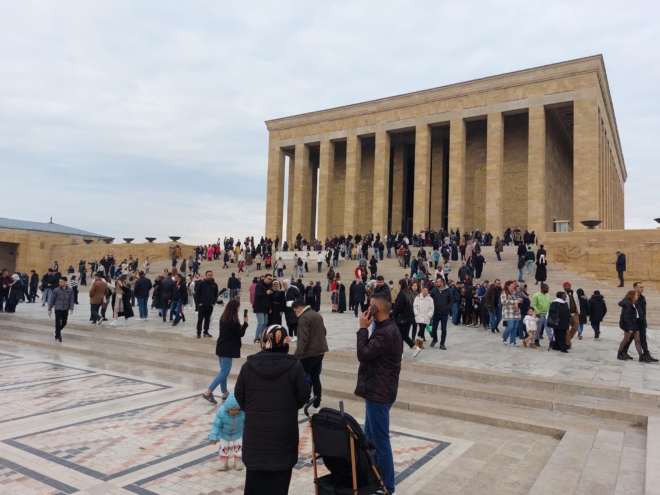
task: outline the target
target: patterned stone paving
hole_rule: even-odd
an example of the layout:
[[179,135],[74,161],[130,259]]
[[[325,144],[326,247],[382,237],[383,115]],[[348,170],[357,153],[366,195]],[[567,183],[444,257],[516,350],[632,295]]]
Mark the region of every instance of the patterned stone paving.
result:
[[170,387],[138,380],[105,374],[94,374],[57,381],[0,390],[0,423],[99,403],[138,395]]
[[31,495],[59,495],[75,493],[77,489],[60,482],[27,468],[18,465],[6,459],[0,458],[0,494]]
[[147,465],[161,462],[205,446],[215,412],[215,408],[211,408],[198,397],[198,396],[128,411],[7,440],[5,443],[98,479],[112,479],[143,468]]
[[[124,489],[144,495],[177,495],[183,493],[193,493],[197,495],[219,495],[227,493],[241,493],[244,488],[245,472],[233,470],[231,460],[228,472],[218,472],[217,454],[209,454],[177,467],[151,476],[124,487]],[[399,484],[406,479],[415,475],[418,469],[441,453],[450,444],[438,440],[392,431],[391,439],[395,460],[396,483]],[[311,433],[305,421],[300,426],[300,441],[299,460],[294,469],[289,493],[293,495],[306,495],[313,492],[313,468],[311,462]],[[327,469],[320,463],[318,474],[322,476],[328,473]]]
[[3,387],[35,382],[52,379],[63,378],[80,375],[85,375],[93,372],[72,367],[56,364],[43,362],[35,363],[13,364],[0,367],[0,387]]

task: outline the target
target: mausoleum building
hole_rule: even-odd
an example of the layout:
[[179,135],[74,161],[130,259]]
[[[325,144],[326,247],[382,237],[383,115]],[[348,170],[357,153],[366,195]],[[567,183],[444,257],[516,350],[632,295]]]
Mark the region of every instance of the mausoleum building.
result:
[[[599,230],[624,229],[624,186],[627,175],[602,56],[594,56],[413,93],[267,121],[269,136],[266,236],[292,239],[299,233],[308,240],[342,233],[403,231],[409,234],[425,229],[456,228],[463,230],[487,230],[498,236],[508,227],[525,229],[539,233],[554,231],[556,221],[570,221],[570,230],[583,230],[582,220],[602,220]],[[282,233],[285,215],[287,231]]]

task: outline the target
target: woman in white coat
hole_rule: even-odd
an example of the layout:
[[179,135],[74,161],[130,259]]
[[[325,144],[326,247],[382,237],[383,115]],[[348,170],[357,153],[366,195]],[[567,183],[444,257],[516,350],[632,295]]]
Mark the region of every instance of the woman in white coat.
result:
[[434,312],[434,307],[433,298],[429,295],[429,291],[427,287],[424,287],[419,295],[415,299],[413,303],[413,308],[416,322],[418,326],[418,335],[416,339],[416,344],[420,349],[424,348],[423,342],[425,341],[424,335],[425,327],[431,323]]

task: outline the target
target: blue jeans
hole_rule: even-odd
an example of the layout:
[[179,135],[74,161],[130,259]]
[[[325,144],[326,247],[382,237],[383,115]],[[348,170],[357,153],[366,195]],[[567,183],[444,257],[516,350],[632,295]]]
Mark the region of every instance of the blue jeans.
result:
[[380,473],[382,481],[389,492],[393,493],[395,489],[395,480],[393,460],[393,456],[391,446],[389,432],[390,421],[389,414],[392,404],[386,404],[373,402],[365,399],[366,410],[364,432],[367,438],[376,444],[377,448],[377,452],[375,458],[376,462],[380,467]]
[[520,268],[518,269],[519,273],[518,281],[523,281],[523,268]]
[[391,247],[387,247],[387,258],[391,258]]
[[506,341],[508,336],[512,345],[516,343],[517,330],[520,320],[505,320],[506,329],[502,337],[503,341]]
[[496,309],[495,307],[493,312],[489,311],[490,328],[492,332],[495,328],[497,328],[502,318],[502,311],[501,307],[497,307]]
[[52,296],[52,289],[48,288],[46,288],[43,290],[42,297],[42,306],[49,302]]
[[584,324],[580,323],[578,326],[578,334],[581,335],[582,335],[584,326]]
[[333,257],[333,261],[332,264],[334,268],[337,268],[338,266],[338,259],[334,259]]
[[322,269],[322,262],[317,262],[318,268],[318,273],[321,273]]
[[279,268],[277,270],[277,276],[278,278],[282,278],[283,276],[283,269]]
[[501,257],[500,252],[497,252],[496,254],[498,262],[499,261],[501,261]]
[[170,309],[170,316],[174,315],[174,318],[173,323],[177,323],[180,321],[181,317],[181,311],[180,311],[183,305],[183,301],[181,300],[174,300],[171,302]]
[[600,322],[593,322],[592,320],[591,325],[592,328],[597,334],[600,333]]
[[260,338],[263,331],[266,328],[268,319],[268,314],[266,313],[255,313],[257,318],[257,324],[255,332],[255,340]]
[[377,258],[379,258],[379,249],[374,249],[374,256]]
[[437,329],[439,323],[441,326],[441,335],[440,344],[444,345],[446,338],[447,333],[447,329],[448,315],[434,314],[432,320],[432,325],[431,336],[432,340],[438,340],[437,335]]
[[455,302],[452,306],[452,322],[454,325],[458,325],[459,323],[460,304]]
[[222,357],[218,356],[218,359],[220,367],[220,371],[214,379],[209,387],[209,388],[213,393],[219,384],[220,385],[221,391],[224,394],[228,392],[227,385],[227,379],[230,373],[232,366],[233,359],[229,357]]
[[145,320],[148,316],[148,309],[147,305],[148,301],[148,298],[137,298],[137,302],[139,311],[140,318],[145,318]]

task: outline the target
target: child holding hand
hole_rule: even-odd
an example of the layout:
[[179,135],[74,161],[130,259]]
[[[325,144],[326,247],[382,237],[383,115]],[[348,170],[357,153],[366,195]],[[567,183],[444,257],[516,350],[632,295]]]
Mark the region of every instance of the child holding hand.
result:
[[233,452],[234,458],[234,469],[238,471],[244,468],[242,461],[242,438],[245,420],[245,416],[234,396],[234,393],[230,393],[222,406],[218,409],[215,420],[214,420],[209,438],[212,445],[216,445],[218,441],[220,442],[219,451],[220,466],[218,471],[226,471],[228,467],[229,452]]

